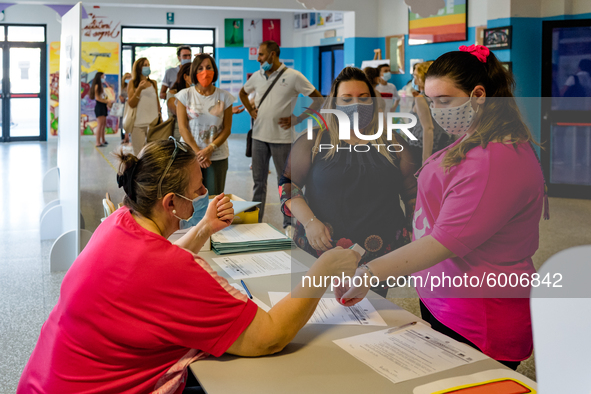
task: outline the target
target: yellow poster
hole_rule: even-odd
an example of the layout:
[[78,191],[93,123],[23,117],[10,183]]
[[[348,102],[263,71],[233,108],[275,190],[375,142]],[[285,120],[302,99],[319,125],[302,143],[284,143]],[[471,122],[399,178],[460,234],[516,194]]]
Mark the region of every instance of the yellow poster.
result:
[[[88,94],[94,78],[98,72],[103,72],[106,76],[106,80],[103,86],[104,91],[109,100],[115,100],[119,90],[119,69],[120,65],[119,52],[119,42],[81,42],[81,134],[92,134],[97,124],[94,111],[95,101],[90,99]],[[59,106],[59,70],[60,42],[51,42],[49,58],[50,88],[50,118],[49,131],[51,135],[57,135],[58,130]],[[119,118],[107,115],[106,134],[117,133],[119,126]]]

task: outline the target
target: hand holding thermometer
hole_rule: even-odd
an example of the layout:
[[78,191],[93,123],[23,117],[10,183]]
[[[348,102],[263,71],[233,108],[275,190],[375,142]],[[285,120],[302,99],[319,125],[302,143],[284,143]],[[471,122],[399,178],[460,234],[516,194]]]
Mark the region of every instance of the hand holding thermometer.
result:
[[362,258],[365,253],[365,250],[356,243],[355,244],[348,248],[349,249],[353,250],[360,254],[360,255]]

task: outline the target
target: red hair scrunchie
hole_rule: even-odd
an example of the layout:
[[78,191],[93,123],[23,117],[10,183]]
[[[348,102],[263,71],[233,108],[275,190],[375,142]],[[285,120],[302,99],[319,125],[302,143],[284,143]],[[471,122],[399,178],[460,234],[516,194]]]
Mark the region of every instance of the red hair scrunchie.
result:
[[471,45],[468,47],[464,45],[463,45],[459,47],[459,51],[467,52],[477,57],[480,62],[485,63],[487,62],[487,57],[489,56],[490,52],[489,48],[485,46],[481,45]]

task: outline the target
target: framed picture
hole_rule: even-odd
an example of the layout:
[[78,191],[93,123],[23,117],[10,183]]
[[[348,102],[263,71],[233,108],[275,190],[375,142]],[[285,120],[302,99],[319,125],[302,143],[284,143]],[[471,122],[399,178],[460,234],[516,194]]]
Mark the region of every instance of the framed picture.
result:
[[501,62],[501,64],[505,69],[511,73],[512,71],[512,62]]
[[467,0],[441,0],[437,1],[423,1],[413,2],[412,7],[409,7],[408,15],[409,21],[409,34],[408,45],[416,45],[445,42],[462,41],[467,40]]
[[512,30],[512,26],[505,26],[503,27],[493,28],[484,30],[484,45],[491,49],[511,49]]
[[392,74],[405,74],[404,66],[405,62],[404,51],[404,47],[405,39],[404,35],[396,35],[392,36],[386,36],[386,59],[390,59],[390,69]]
[[483,26],[476,26],[475,31],[475,44],[478,45],[484,45],[484,30],[486,29],[486,25],[481,25]]

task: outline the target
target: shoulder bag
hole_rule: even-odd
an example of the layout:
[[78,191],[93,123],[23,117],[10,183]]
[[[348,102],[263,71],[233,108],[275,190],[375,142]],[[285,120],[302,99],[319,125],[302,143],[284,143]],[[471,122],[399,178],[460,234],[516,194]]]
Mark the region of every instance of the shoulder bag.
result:
[[[260,108],[263,102],[267,96],[281,76],[287,69],[287,66],[284,66],[284,67],[279,73],[272,83],[266,91],[261,100],[259,103],[258,108]],[[246,157],[252,157],[252,129],[250,129],[247,134],[246,153],[245,152]]]

